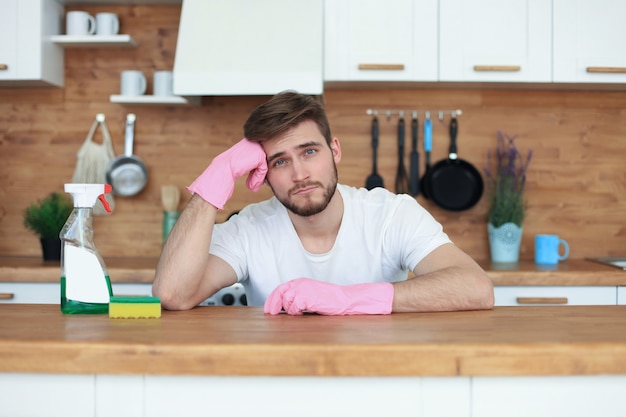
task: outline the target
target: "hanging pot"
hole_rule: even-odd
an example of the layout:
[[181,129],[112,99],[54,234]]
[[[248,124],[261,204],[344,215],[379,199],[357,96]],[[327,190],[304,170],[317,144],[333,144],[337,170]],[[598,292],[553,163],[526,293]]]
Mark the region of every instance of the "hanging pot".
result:
[[458,129],[457,117],[453,117],[450,123],[450,146],[448,159],[439,161],[426,173],[424,194],[428,196],[435,204],[444,209],[452,211],[461,211],[473,207],[481,198],[484,186],[482,177],[477,169],[467,161],[458,158],[456,140]]
[[128,114],[125,129],[125,147],[124,156],[118,157],[110,162],[106,175],[107,182],[111,184],[114,194],[121,196],[133,196],[141,192],[145,187],[147,183],[147,169],[143,162],[133,154],[134,130],[134,125],[136,118],[135,114]]

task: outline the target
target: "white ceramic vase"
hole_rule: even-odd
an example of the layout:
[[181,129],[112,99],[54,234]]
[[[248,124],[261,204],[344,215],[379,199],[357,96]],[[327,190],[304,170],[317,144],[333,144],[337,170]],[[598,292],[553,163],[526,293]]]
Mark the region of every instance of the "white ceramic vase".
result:
[[511,222],[509,222],[495,228],[492,224],[488,223],[488,230],[491,258],[492,262],[505,263],[519,262],[520,247],[522,235],[522,228]]

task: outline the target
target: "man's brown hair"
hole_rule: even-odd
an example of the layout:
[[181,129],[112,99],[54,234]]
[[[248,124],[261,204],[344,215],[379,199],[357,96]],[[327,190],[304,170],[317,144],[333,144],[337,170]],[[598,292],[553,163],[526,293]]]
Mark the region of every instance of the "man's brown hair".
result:
[[329,146],[332,138],[329,125],[325,111],[320,101],[316,98],[289,90],[277,94],[269,100],[255,109],[244,124],[244,137],[254,142],[261,143],[284,133],[304,121],[309,120],[314,121]]

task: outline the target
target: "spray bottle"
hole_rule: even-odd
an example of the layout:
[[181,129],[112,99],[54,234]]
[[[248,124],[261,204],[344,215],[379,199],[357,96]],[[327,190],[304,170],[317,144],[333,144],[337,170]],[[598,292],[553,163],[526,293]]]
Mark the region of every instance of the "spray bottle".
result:
[[108,184],[65,184],[65,191],[73,196],[74,208],[60,233],[60,237],[62,241],[61,264],[61,311],[65,314],[107,314],[110,298],[113,294],[109,276],[102,257],[94,244],[93,221],[93,207],[99,198],[107,212],[112,211],[103,195],[112,191],[112,187]]

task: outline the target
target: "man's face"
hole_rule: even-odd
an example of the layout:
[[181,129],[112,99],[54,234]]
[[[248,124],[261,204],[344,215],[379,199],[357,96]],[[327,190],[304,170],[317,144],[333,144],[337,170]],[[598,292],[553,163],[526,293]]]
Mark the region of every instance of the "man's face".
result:
[[337,173],[336,164],[341,160],[341,152],[339,142],[336,138],[332,139],[330,148],[316,125],[313,121],[304,121],[284,134],[264,143],[263,147],[266,154],[269,169],[266,178],[268,184],[279,201],[289,210],[297,215],[306,217],[318,214],[326,208],[335,192],[337,184]]

